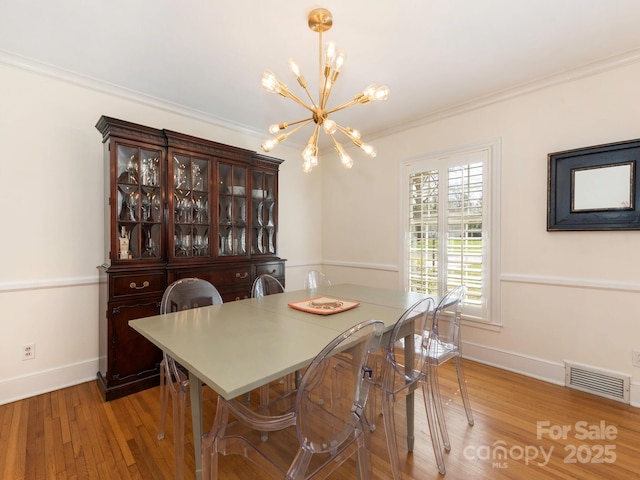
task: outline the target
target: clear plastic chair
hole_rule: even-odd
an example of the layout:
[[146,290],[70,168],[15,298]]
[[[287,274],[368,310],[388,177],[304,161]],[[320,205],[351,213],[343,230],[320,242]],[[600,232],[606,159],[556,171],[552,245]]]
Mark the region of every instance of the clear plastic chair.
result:
[[273,294],[282,293],[285,291],[283,286],[280,281],[271,275],[267,274],[262,274],[255,279],[252,288],[251,293],[251,297],[255,298]]
[[[441,474],[445,474],[444,456],[440,442],[440,431],[437,424],[438,417],[431,397],[428,370],[427,348],[429,343],[429,321],[436,306],[432,298],[428,297],[417,302],[404,312],[395,325],[389,338],[389,342],[382,354],[378,354],[375,358],[373,383],[382,393],[382,409],[385,433],[393,478],[399,480],[403,478],[402,476],[394,417],[394,407],[397,400],[403,397],[407,398],[407,418],[413,418],[413,398],[406,395],[415,391],[419,384],[422,389],[428,425],[438,469]],[[372,391],[370,398],[369,417],[372,426],[378,412],[376,408],[375,396]],[[414,437],[412,420],[408,422],[407,441],[407,450],[413,451]]]
[[451,447],[446,427],[439,387],[437,367],[454,358],[458,382],[465,411],[469,425],[473,425],[474,421],[466,386],[462,364],[460,330],[460,321],[463,302],[466,292],[466,287],[462,285],[449,291],[441,300],[437,306],[432,317],[428,342],[428,350],[429,369],[431,373],[431,380],[432,394],[434,398],[434,404],[438,417],[438,423],[441,429],[442,441],[445,450],[449,451]]
[[[354,326],[330,342],[315,358],[303,375],[298,390],[278,399],[260,412],[251,410],[238,400],[229,400],[219,397],[214,423],[209,433],[203,436],[203,479],[218,479],[218,455],[240,454],[254,462],[272,478],[296,479],[325,478],[353,454],[357,453],[360,480],[371,479],[370,433],[364,415],[370,382],[366,379],[370,373],[367,362],[370,352],[378,348],[384,329],[383,322],[372,320]],[[259,442],[261,431],[270,431],[269,442]],[[286,446],[297,446],[297,452],[287,451]]]
[[312,270],[307,273],[305,280],[304,289],[316,289],[320,287],[329,286],[332,284],[329,278],[321,272],[317,270]]
[[[160,383],[161,409],[158,432],[158,439],[164,439],[169,395],[172,396],[174,436],[174,455],[175,479],[184,479],[184,440],[186,405],[186,396],[189,391],[189,384],[188,375],[179,367],[171,356],[164,353],[160,368]],[[221,304],[223,301],[217,289],[210,283],[204,280],[195,278],[184,278],[176,281],[167,287],[163,295],[160,308],[161,314],[190,309],[210,305]]]

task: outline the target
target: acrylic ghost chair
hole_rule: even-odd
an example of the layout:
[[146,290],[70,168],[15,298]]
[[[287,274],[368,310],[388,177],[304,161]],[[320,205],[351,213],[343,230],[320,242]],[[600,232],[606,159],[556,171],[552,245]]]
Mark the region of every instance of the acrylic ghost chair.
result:
[[432,394],[441,432],[443,446],[446,451],[451,449],[443,411],[438,379],[437,367],[450,360],[454,360],[460,392],[468,423],[472,426],[474,421],[466,386],[462,364],[460,326],[461,314],[464,298],[466,294],[466,287],[462,285],[449,291],[439,302],[431,318],[430,332],[428,341],[425,345],[427,346],[429,371],[431,376],[431,384]]
[[[161,410],[159,422],[158,439],[164,439],[169,395],[172,395],[174,442],[174,457],[175,479],[184,479],[184,440],[186,405],[186,396],[189,391],[189,383],[188,376],[176,363],[172,357],[164,353],[160,368],[160,382]],[[167,287],[163,295],[159,312],[162,314],[211,305],[221,304],[223,301],[217,289],[207,281],[195,278],[184,278],[176,281]]]
[[[260,468],[272,478],[296,479],[325,478],[356,452],[360,480],[371,479],[370,432],[365,419],[364,411],[370,384],[368,363],[369,353],[378,348],[384,329],[383,322],[372,320],[355,325],[331,341],[315,358],[305,372],[297,390],[277,399],[259,412],[250,409],[237,399],[229,400],[218,397],[215,419],[210,432],[203,436],[202,462],[204,479],[218,480],[218,455],[239,454],[258,464]],[[269,442],[258,441],[262,431],[270,431]],[[286,447],[297,445],[297,452],[286,452]],[[288,435],[289,441],[282,441],[279,435]]]
[[251,295],[254,299],[260,297],[273,294],[282,293],[285,291],[284,287],[279,280],[271,275],[267,274],[262,274],[257,277],[254,281],[252,286]]
[[321,287],[327,287],[332,285],[331,281],[326,275],[321,272],[317,270],[312,270],[307,273],[305,280],[304,289],[317,289]]
[[[413,424],[413,396],[407,396],[421,386],[432,444],[439,472],[445,474],[444,456],[440,441],[440,430],[437,424],[437,415],[430,391],[427,351],[429,336],[428,326],[435,307],[433,299],[428,297],[417,302],[405,311],[397,321],[389,337],[389,342],[383,351],[375,355],[373,383],[381,393],[384,427],[393,479],[400,480],[402,476],[394,414],[394,407],[397,400],[404,397],[406,401],[408,423],[407,428],[407,451],[412,452],[414,443]],[[375,417],[378,413],[375,393],[370,394],[369,418],[371,427],[375,428]]]

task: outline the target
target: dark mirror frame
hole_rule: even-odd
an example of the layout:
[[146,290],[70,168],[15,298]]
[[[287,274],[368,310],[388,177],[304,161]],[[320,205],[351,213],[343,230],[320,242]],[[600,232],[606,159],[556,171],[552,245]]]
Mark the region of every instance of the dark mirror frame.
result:
[[[627,230],[640,230],[640,184],[637,180],[638,166],[640,159],[640,139],[557,152],[548,154],[548,186],[547,231]],[[630,163],[630,200],[629,205],[613,208],[574,211],[572,206],[574,195],[574,173],[579,170],[610,167]]]

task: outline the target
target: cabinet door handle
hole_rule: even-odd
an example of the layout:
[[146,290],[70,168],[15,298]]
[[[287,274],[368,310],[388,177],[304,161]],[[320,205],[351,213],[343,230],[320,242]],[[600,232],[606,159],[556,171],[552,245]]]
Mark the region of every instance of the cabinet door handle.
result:
[[140,290],[145,288],[149,286],[149,281],[144,281],[142,285],[143,286],[136,286],[138,285],[134,282],[131,282],[130,284],[130,288]]
[[247,272],[243,272],[242,274],[238,272],[237,272],[235,276],[239,279],[246,279],[249,275],[249,273]]

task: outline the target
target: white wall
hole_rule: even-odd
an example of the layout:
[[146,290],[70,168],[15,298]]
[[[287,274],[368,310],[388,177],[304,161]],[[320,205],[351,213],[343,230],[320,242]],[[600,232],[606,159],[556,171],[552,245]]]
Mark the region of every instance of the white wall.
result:
[[[0,63],[0,178],[0,208],[2,223],[0,239],[0,404],[49,390],[95,378],[98,367],[98,291],[96,266],[102,263],[104,222],[103,218],[102,153],[101,135],[94,127],[100,116],[105,115],[158,128],[164,128],[257,151],[263,136],[232,130],[176,112],[175,108],[150,100],[105,93],[106,86],[84,81],[81,85]],[[319,211],[321,187],[318,177],[303,175],[298,150],[282,145],[272,155],[286,160],[281,166],[279,253],[287,262],[288,287],[302,286],[302,271],[321,260],[320,224],[309,212]],[[28,361],[21,361],[21,345],[36,343],[36,358]]]
[[558,383],[564,383],[563,361],[567,360],[632,375],[632,403],[640,405],[640,369],[631,365],[631,350],[640,348],[640,231],[546,232],[547,153],[640,138],[640,104],[637,100],[640,77],[640,64],[636,64],[550,87],[421,126],[407,131],[371,141],[378,149],[378,156],[372,160],[353,152],[355,165],[351,171],[342,169],[337,162],[328,162],[324,185],[323,251],[326,271],[343,279],[361,279],[373,284],[399,287],[400,228],[399,165],[402,160],[500,137],[502,158],[500,259],[501,313],[502,328],[499,332],[467,327],[463,331],[466,355],[483,361]]

